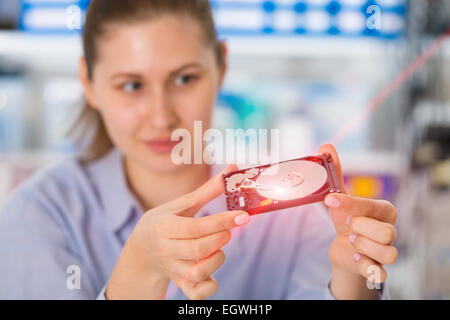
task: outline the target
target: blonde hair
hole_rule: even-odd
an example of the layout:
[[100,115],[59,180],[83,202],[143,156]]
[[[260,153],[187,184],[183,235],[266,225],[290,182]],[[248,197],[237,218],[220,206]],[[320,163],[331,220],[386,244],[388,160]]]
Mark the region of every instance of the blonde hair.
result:
[[[106,26],[115,23],[128,23],[157,17],[163,14],[182,14],[191,16],[199,23],[204,31],[207,44],[213,46],[220,66],[224,63],[221,47],[218,41],[209,0],[103,0],[91,0],[86,16],[83,34],[83,43],[84,57],[86,61],[88,76],[91,81],[93,77],[93,67],[97,59],[97,40],[103,35]],[[82,157],[88,161],[97,159],[107,153],[114,145],[108,134],[102,118],[100,112],[85,103],[69,133],[82,148]]]

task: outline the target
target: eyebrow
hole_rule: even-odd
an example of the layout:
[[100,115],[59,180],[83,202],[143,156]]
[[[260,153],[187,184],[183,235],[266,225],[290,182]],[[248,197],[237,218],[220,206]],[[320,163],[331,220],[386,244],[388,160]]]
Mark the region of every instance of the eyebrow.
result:
[[[113,80],[117,78],[123,78],[121,77],[127,78],[131,78],[138,79],[142,78],[142,75],[137,73],[131,72],[120,72],[110,76],[111,80]],[[200,63],[196,63],[194,62],[185,65],[171,72],[170,71],[170,76],[172,76],[179,73],[185,69],[196,67],[198,68],[202,68],[203,67]]]
[[179,73],[185,69],[197,67],[198,68],[203,68],[203,67],[200,63],[192,62],[194,63],[189,63],[175,70],[170,73],[171,75],[175,75],[175,74]]

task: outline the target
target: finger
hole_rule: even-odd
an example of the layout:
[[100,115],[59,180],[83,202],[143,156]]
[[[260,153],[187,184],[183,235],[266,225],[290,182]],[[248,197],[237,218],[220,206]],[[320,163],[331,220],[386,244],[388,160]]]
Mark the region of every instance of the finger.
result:
[[186,279],[182,278],[175,277],[173,280],[177,285],[189,299],[194,300],[202,300],[207,298],[211,296],[217,292],[218,288],[218,284],[216,280],[212,277],[210,277],[205,281],[198,283],[193,282]]
[[230,241],[231,237],[231,232],[228,230],[222,231],[203,237],[195,239],[187,239],[179,240],[169,239],[166,246],[167,250],[167,254],[173,258],[177,259],[190,260],[200,260],[204,259],[212,254],[217,251]]
[[392,245],[396,238],[396,230],[394,226],[388,223],[383,222],[370,218],[362,216],[358,216],[354,217],[349,217],[348,223],[350,231],[353,233],[359,234],[381,244],[388,245]]
[[211,215],[196,219],[187,217],[182,217],[173,215],[165,217],[165,218],[161,223],[160,227],[165,237],[173,239],[194,239],[206,236],[211,234],[230,229],[247,224],[250,220],[250,216],[245,211],[227,211],[220,213]]
[[332,243],[330,247],[329,254],[330,258],[334,265],[340,266],[354,273],[359,273],[359,271],[352,256],[356,253],[355,249],[349,240],[348,236],[338,235]]
[[361,198],[345,194],[332,193],[326,196],[324,203],[329,208],[331,215],[340,215],[339,217],[335,217],[339,223],[347,219],[349,215],[356,216],[365,216],[395,225],[397,214],[395,207],[389,202],[384,200],[378,200]]
[[339,180],[339,182],[341,187],[341,191],[346,194],[345,188],[342,170],[341,164],[337,153],[333,145],[329,144],[326,144],[321,146],[319,150],[319,154],[323,155],[327,153],[331,155],[332,163],[336,171],[336,174]]
[[229,164],[223,171],[194,191],[177,198],[158,207],[160,212],[167,214],[175,214],[183,216],[193,217],[203,206],[217,197],[224,191],[222,180],[222,175],[233,171],[237,170],[237,166],[234,164]]
[[374,284],[382,283],[386,281],[387,276],[387,272],[381,264],[366,256],[355,252],[353,259],[357,269],[360,274]]
[[398,252],[396,248],[392,246],[387,245],[383,245],[379,243],[360,235],[354,234],[349,236],[349,240],[358,253],[363,254],[379,263],[388,265],[392,264],[396,261],[398,256]]
[[353,245],[349,240],[348,237],[338,235],[331,245],[329,254],[333,263],[344,268],[349,271],[363,276],[370,279],[375,278],[381,280],[378,282],[384,282],[387,275],[381,264],[366,256],[356,251]]
[[195,282],[201,282],[205,281],[215,272],[221,267],[225,260],[225,255],[222,250],[218,250],[210,256],[204,259],[194,263],[190,263],[183,277],[188,280]]

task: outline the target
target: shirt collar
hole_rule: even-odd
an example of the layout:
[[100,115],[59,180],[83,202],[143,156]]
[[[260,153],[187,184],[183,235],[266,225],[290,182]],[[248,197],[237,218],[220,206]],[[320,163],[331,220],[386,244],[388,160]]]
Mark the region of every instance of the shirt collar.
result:
[[[142,214],[143,210],[136,199],[131,192],[128,186],[123,163],[123,155],[119,149],[113,147],[106,155],[94,162],[88,165],[88,171],[93,180],[106,212],[108,223],[113,231],[118,231],[127,222],[131,215],[135,212]],[[200,217],[221,212],[226,211],[225,196],[222,194],[206,204],[194,217]],[[210,179],[219,173],[227,166],[215,164],[210,166]]]

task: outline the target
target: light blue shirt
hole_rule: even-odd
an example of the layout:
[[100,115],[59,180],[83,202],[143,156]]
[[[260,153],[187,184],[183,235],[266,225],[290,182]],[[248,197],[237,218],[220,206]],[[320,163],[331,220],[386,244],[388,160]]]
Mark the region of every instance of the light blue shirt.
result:
[[[0,299],[104,299],[104,289],[124,245],[143,212],[128,188],[123,167],[123,156],[118,149],[113,149],[100,160],[84,165],[74,156],[58,164],[41,170],[11,194],[0,213]],[[335,236],[334,227],[326,209],[321,203],[252,216],[250,224],[232,230],[232,239],[223,249],[227,260],[214,275],[219,284],[218,292],[210,299],[333,299],[328,287],[331,274],[331,263],[328,256],[329,247]],[[218,213],[226,210],[224,195],[209,203],[198,212],[196,217]],[[187,299],[181,290],[171,281],[166,295],[166,299]],[[210,176],[216,175],[221,168],[213,165]],[[386,298],[387,291],[384,287],[381,298]]]

